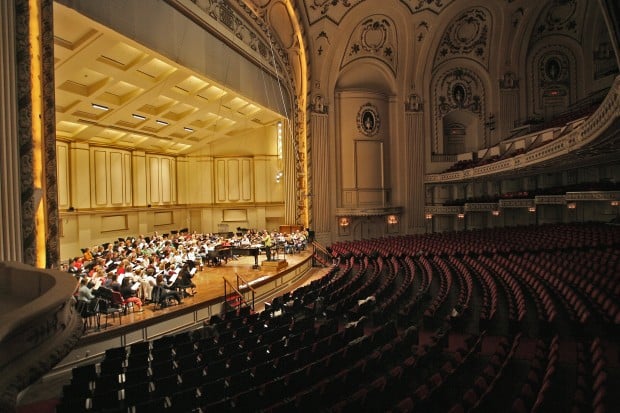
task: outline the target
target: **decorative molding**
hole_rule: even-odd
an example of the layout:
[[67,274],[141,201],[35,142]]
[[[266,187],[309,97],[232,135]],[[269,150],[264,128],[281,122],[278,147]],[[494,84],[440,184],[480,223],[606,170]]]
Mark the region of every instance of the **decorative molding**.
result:
[[471,8],[463,12],[450,22],[443,35],[435,56],[434,63],[434,67],[436,67],[445,61],[458,57],[463,57],[471,59],[480,63],[484,68],[488,68],[489,58],[489,37],[492,30],[492,22],[490,12],[484,8]]
[[23,262],[28,264],[35,265],[37,260],[36,239],[36,206],[34,200],[33,146],[32,125],[31,74],[31,62],[29,37],[30,17],[29,0],[15,0],[15,45],[17,82],[16,91],[18,105],[17,122],[17,138],[20,147],[19,160],[20,169],[22,228],[22,240]]
[[538,195],[540,196],[535,196],[534,201],[535,199],[535,204],[540,205],[563,205],[566,203],[566,199],[565,195]]
[[620,200],[620,191],[587,191],[585,192],[567,192],[565,196],[566,201],[615,201]]
[[375,58],[385,63],[396,76],[398,64],[398,39],[393,22],[388,17],[381,15],[376,15],[369,17],[356,27],[349,40],[343,56],[340,68],[342,68],[354,61],[361,58]]
[[[226,31],[225,35],[229,36],[238,40],[260,57],[261,63],[267,67],[274,68],[274,61],[271,55],[271,46],[259,35],[255,29],[248,24],[242,16],[233,9],[227,1],[221,0],[189,0],[204,12],[198,17],[206,21],[205,17],[212,21],[210,26],[219,31]],[[167,0],[167,1],[182,4],[181,0]]]
[[483,113],[481,106],[482,98],[480,92],[484,92],[480,79],[470,71],[462,68],[458,68],[445,74],[440,84],[440,93],[436,103],[438,110],[438,115],[443,116],[454,110],[468,110],[474,113],[479,114]]
[[0,380],[0,411],[14,411],[18,393],[36,381],[67,355],[77,342],[83,331],[82,319],[75,309],[72,295],[75,290],[76,281],[72,275],[58,271],[37,269],[25,264],[17,263],[0,263],[0,289],[4,295],[23,296],[23,291],[18,295],[12,288],[20,288],[23,282],[35,289],[28,290],[34,296],[20,306],[7,308],[1,316],[0,329],[0,368],[2,372]]
[[562,1],[552,1],[540,15],[536,23],[534,31],[530,41],[533,43],[546,36],[557,35],[567,36],[578,42],[581,40],[581,32],[583,29],[581,18],[585,13],[586,0],[564,0]]
[[365,217],[376,216],[399,215],[403,214],[402,207],[382,207],[378,208],[336,208],[336,217]]
[[419,95],[415,93],[411,93],[408,97],[406,102],[405,103],[405,112],[409,113],[413,113],[422,112],[423,110],[423,103],[422,99]]
[[464,206],[464,211],[467,212],[488,212],[497,210],[499,208],[499,204],[497,203],[466,203]]
[[376,106],[369,102],[364,105],[359,109],[356,120],[358,130],[364,135],[369,137],[373,136],[377,134],[380,128],[381,119],[380,118]]
[[321,95],[317,95],[312,99],[311,110],[312,112],[316,114],[327,114],[328,110],[328,106],[324,102],[324,97]]
[[535,203],[533,198],[531,199],[499,199],[499,208],[526,208],[535,207]]
[[[514,175],[516,170],[547,161],[555,157],[572,153],[578,154],[582,151],[588,152],[590,143],[599,147],[596,141],[604,131],[611,127],[620,117],[620,76],[615,81],[606,97],[594,113],[583,122],[575,125],[573,130],[538,148],[505,160],[465,170],[436,174],[426,174],[424,183],[455,182],[470,178],[481,177],[499,173],[508,172]],[[618,139],[609,138],[600,143],[599,152],[608,152],[613,151]],[[544,130],[531,135],[532,140],[542,136],[551,130]]]
[[456,215],[464,212],[463,206],[425,206],[424,210],[425,216],[426,214],[437,215]]
[[399,0],[406,5],[412,14],[419,13],[424,11],[428,11],[432,12],[436,14],[440,14],[453,0]]
[[[443,130],[443,118],[451,112],[457,110],[464,111],[470,111],[476,115],[481,123],[485,112],[485,89],[481,78],[477,73],[468,69],[461,67],[456,67],[448,70],[437,75],[434,82],[433,95],[434,114],[435,130],[432,136],[432,152],[437,153],[442,153],[444,148],[439,148],[439,137],[443,135],[440,131]],[[482,147],[486,146],[488,132],[488,128],[482,128],[481,134],[484,134],[479,140]]]
[[363,2],[365,0],[308,0],[303,2],[306,10],[306,14],[310,25],[313,25],[323,19],[327,19],[338,25],[345,15],[356,5]]

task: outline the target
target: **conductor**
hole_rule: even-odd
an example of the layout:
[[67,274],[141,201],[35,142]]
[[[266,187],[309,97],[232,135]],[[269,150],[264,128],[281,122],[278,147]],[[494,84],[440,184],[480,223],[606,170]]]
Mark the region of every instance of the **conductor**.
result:
[[267,261],[271,261],[271,252],[272,240],[270,234],[266,229],[263,234],[263,236],[262,240],[264,245],[266,256]]

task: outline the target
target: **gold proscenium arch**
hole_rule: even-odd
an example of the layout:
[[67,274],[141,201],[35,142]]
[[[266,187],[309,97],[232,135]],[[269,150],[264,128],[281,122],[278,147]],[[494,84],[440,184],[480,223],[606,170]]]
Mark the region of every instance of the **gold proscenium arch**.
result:
[[301,187],[298,187],[298,193],[302,194],[301,199],[301,205],[302,211],[301,216],[304,227],[309,227],[309,199],[306,195],[308,192],[308,173],[307,150],[307,136],[306,109],[308,88],[307,71],[307,60],[305,44],[296,14],[291,0],[286,0],[285,3],[289,18],[293,25],[293,29],[299,49],[298,51],[300,64],[299,69],[301,72],[299,77],[300,81],[298,98],[298,133],[297,137],[300,160],[302,170]]

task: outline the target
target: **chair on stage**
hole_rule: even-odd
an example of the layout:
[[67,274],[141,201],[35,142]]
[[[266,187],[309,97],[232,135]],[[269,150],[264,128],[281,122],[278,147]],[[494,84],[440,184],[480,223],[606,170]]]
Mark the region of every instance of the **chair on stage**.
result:
[[110,315],[112,316],[113,320],[115,320],[118,314],[119,324],[122,324],[122,316],[123,308],[118,306],[113,305],[110,301],[101,299],[100,302],[100,314],[105,314],[105,319],[104,328],[107,327],[107,322]]
[[130,303],[129,303],[125,300],[120,292],[116,291],[112,291],[110,306],[113,307],[120,309],[124,314],[127,314],[129,306]]
[[99,306],[101,299],[95,298],[88,302],[80,300],[79,299],[76,305],[76,309],[82,317],[84,322],[84,331],[86,331],[88,327],[96,326],[97,330],[100,326],[100,319]]

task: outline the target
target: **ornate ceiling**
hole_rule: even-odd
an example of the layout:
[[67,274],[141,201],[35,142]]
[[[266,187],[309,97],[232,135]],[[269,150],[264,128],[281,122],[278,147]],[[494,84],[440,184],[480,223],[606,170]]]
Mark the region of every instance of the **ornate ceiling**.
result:
[[279,120],[281,116],[254,103],[241,96],[115,32],[110,30],[55,2],[54,21],[56,108],[57,139],[67,141],[128,148],[173,155],[199,151],[215,140],[244,136]]

